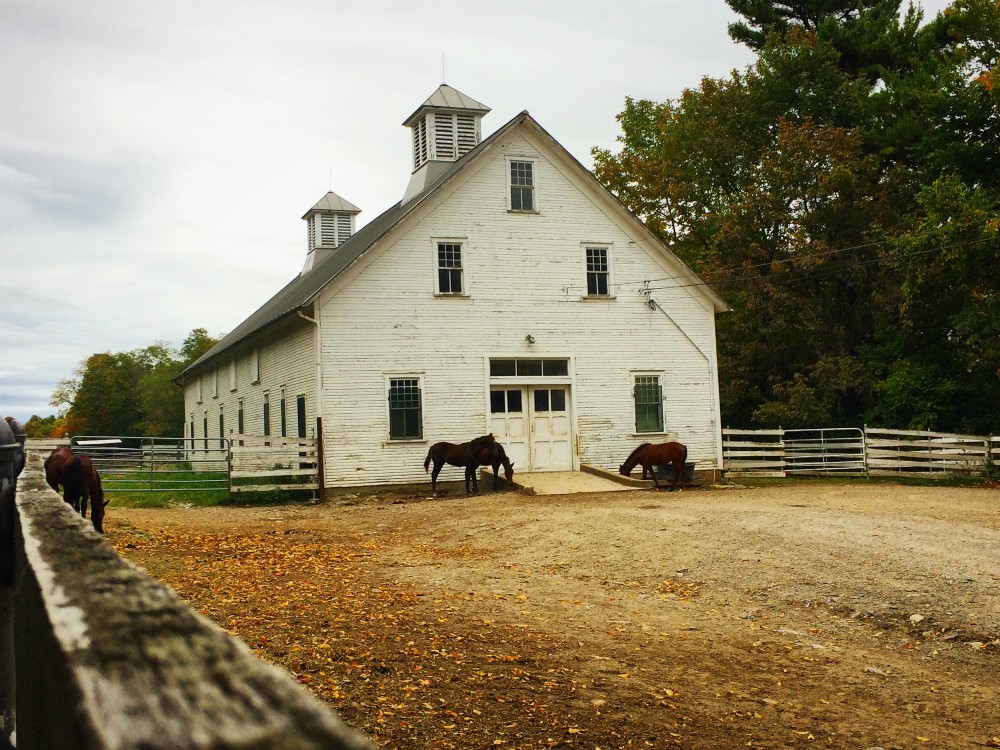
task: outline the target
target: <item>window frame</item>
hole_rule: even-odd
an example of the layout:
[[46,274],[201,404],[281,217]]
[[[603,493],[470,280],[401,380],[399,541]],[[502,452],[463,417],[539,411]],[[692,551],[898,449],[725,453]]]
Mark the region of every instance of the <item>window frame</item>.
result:
[[[635,371],[631,373],[632,385],[633,425],[635,435],[661,435],[666,433],[666,422],[665,403],[663,381],[664,373],[660,371]],[[640,429],[639,419],[640,415],[639,411],[640,403],[638,399],[640,386],[640,379],[650,379],[655,377],[655,384],[659,391],[658,398],[658,409],[657,413],[659,424],[657,430]],[[642,406],[655,406],[657,401],[643,401]]]
[[[435,297],[456,298],[469,298],[469,277],[468,268],[469,246],[468,237],[432,237],[432,252],[434,280],[434,293]],[[461,290],[457,292],[451,291],[442,291],[441,284],[441,273],[440,254],[442,245],[458,245],[460,256],[459,278],[461,286]]]
[[[508,155],[505,159],[506,177],[507,191],[506,189],[507,209],[509,213],[524,214],[536,214],[540,212],[538,165],[539,160],[535,157]],[[513,171],[514,165],[519,163],[531,164],[531,186],[515,185]],[[532,201],[532,208],[514,208],[513,189],[523,189],[530,186]]]
[[256,346],[251,349],[250,356],[250,378],[251,384],[258,384],[260,381],[260,359],[259,350]]
[[[423,400],[424,392],[423,375],[419,373],[393,373],[384,375],[384,391],[386,395],[386,434],[389,442],[394,443],[424,441],[423,422]],[[392,402],[393,384],[405,381],[415,381],[418,396],[417,417],[417,435],[406,434],[397,436],[393,434],[393,407]]]
[[[585,242],[580,244],[584,270],[584,277],[585,299],[597,299],[602,300],[615,299],[613,278],[614,280],[613,247],[612,243],[598,242]],[[591,271],[591,267],[589,254],[590,250],[604,250],[606,271]],[[605,293],[598,292],[590,293],[590,275],[604,273],[607,289]]]

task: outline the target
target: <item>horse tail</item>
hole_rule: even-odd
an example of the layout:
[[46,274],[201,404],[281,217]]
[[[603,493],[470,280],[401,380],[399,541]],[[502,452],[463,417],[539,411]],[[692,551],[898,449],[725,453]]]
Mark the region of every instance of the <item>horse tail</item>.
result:
[[683,451],[682,460],[682,464],[686,464],[688,455],[688,449],[686,445],[682,444]]
[[429,465],[432,458],[433,450],[433,446],[429,450],[425,459],[424,464],[425,473],[429,471]]

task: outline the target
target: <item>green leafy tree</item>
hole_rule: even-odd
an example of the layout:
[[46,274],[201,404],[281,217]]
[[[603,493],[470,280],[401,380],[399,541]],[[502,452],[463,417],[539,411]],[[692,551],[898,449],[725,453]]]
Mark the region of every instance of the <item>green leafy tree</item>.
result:
[[786,425],[855,424],[868,417],[894,426],[951,428],[995,425],[1000,417],[1000,399],[995,398],[1000,362],[996,357],[998,281],[984,269],[995,263],[1000,118],[997,97],[1000,4],[995,0],[961,0],[924,27],[914,7],[900,19],[898,2],[728,2],[746,20],[731,27],[731,34],[760,52],[756,65],[722,80],[706,79],[672,103],[626,100],[619,152],[594,150],[597,177],[723,294],[736,313],[721,318],[718,327],[723,415],[732,424]]
[[57,417],[53,415],[42,417],[33,414],[24,424],[25,433],[28,438],[39,439],[46,439],[52,437],[56,426]]
[[72,377],[61,381],[52,397],[52,404],[60,409],[63,432],[70,434],[177,436],[183,433],[183,393],[175,380],[187,365],[217,343],[204,329],[195,329],[185,340],[179,351],[162,342],[128,352],[94,354],[85,361]]

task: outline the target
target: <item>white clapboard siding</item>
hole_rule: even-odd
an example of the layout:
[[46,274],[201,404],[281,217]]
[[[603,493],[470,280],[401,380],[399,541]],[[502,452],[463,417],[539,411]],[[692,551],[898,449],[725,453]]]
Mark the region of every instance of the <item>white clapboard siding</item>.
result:
[[[675,439],[688,444],[690,459],[703,468],[718,467],[720,453],[713,309],[693,289],[663,280],[652,296],[668,312],[650,308],[640,292],[643,279],[668,279],[670,273],[651,240],[610,210],[591,186],[581,184],[550,152],[525,137],[512,137],[432,200],[400,232],[364,258],[322,296],[324,439],[329,486],[426,480],[423,461],[433,441],[462,442],[485,432],[489,426],[487,364],[489,357],[536,357],[571,358],[573,371],[571,399],[577,461],[614,471],[637,444]],[[386,377],[412,374],[422,380],[424,440],[388,441]],[[665,402],[666,435],[634,435],[633,372],[660,373]],[[462,242],[466,297],[435,297],[435,238]],[[535,159],[538,213],[521,214],[508,212],[507,158]],[[614,299],[586,299],[584,243],[601,243],[611,247]]]

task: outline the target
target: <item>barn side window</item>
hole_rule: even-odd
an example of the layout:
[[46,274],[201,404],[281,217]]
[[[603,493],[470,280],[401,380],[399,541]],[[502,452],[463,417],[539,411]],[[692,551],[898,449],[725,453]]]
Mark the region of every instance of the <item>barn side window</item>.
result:
[[526,160],[509,160],[509,175],[510,199],[509,210],[515,212],[537,212],[537,202],[535,192],[535,162]]
[[394,440],[417,439],[422,438],[422,415],[420,382],[418,378],[390,378],[388,392],[389,437]]
[[600,246],[586,246],[585,251],[587,290],[587,296],[608,296],[610,292],[610,248]]
[[260,381],[260,367],[259,350],[255,347],[251,350],[250,357],[250,377],[251,383],[255,384]]
[[465,291],[463,257],[463,243],[455,241],[440,241],[436,243],[437,293],[444,295],[462,295]]
[[634,386],[635,420],[637,433],[662,433],[664,429],[662,390],[659,375],[636,375]]

